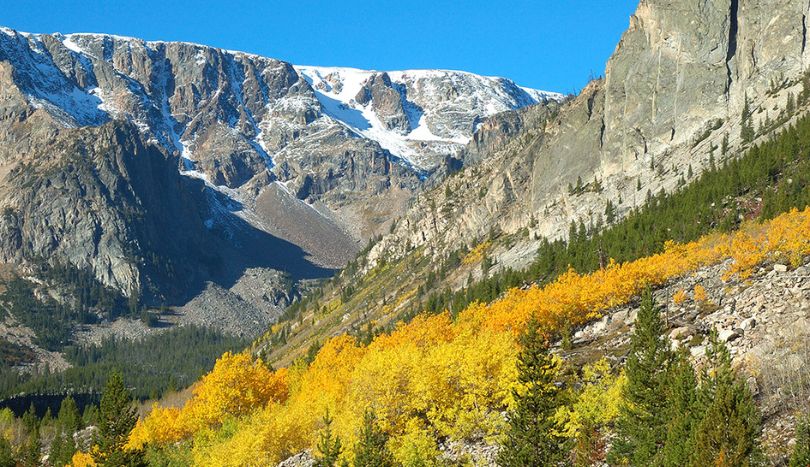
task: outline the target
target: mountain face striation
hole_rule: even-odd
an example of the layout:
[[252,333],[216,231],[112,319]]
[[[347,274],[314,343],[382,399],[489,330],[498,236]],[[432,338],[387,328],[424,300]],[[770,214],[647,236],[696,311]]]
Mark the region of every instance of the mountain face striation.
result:
[[489,115],[533,105],[555,105],[563,96],[519,87],[508,79],[483,77],[463,72],[431,70],[380,72],[338,68],[298,67],[279,60],[187,43],[152,42],[101,34],[27,34],[3,28],[0,34],[0,260],[31,273],[33,264],[57,261],[91,273],[97,281],[147,305],[181,305],[215,287],[213,298],[234,293],[245,307],[258,308],[264,318],[253,332],[259,332],[288,300],[288,290],[246,295],[245,271],[281,271],[294,281],[326,277],[350,260],[368,238],[387,227],[429,180],[440,178],[449,167],[464,164],[464,146]]

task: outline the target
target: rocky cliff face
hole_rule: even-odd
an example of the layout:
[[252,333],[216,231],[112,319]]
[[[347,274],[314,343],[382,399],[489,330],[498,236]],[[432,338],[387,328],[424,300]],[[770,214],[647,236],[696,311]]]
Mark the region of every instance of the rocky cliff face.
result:
[[[743,109],[750,109],[749,125],[757,130],[772,123],[788,105],[789,96],[802,91],[801,78],[807,70],[806,29],[807,2],[797,1],[714,0],[705,2],[642,0],[606,69],[605,77],[591,83],[579,96],[551,115],[537,107],[485,122],[464,153],[470,158],[485,156],[481,164],[468,167],[464,173],[432,191],[423,194],[398,224],[395,232],[377,245],[370,255],[372,267],[377,257],[399,257],[410,247],[426,246],[430,254],[443,255],[465,243],[475,242],[493,230],[513,233],[528,227],[531,237],[564,237],[570,221],[593,221],[605,208],[605,200],[612,200],[621,214],[644,202],[646,191],[673,190],[691,166],[697,174],[713,160],[718,162],[749,143],[741,137]],[[582,193],[570,193],[568,187],[581,179],[585,188]],[[528,125],[521,123],[528,118],[534,121]]]
[[[43,35],[0,29],[0,154],[1,260],[19,265],[43,258],[58,260],[92,271],[99,281],[128,295],[136,289],[155,302],[182,302],[209,288],[207,280],[241,296],[243,271],[267,268],[288,272],[293,279],[324,277],[351,258],[365,239],[403,211],[424,180],[471,137],[479,120],[499,111],[552,101],[559,96],[520,88],[510,81],[453,72],[360,72],[362,80],[350,83],[339,70],[325,80],[315,79],[311,68],[298,68],[278,60],[192,44],[153,42],[99,34]],[[423,126],[434,128],[441,138],[423,134],[420,143],[407,146],[387,145],[392,135],[409,136]],[[441,105],[423,100],[426,85],[442,91]],[[352,100],[335,104],[330,96],[338,89],[352,91]],[[463,126],[443,131],[461,113],[466,120]],[[368,110],[374,118],[357,120],[355,107]],[[423,125],[414,115],[417,110],[431,123]],[[269,305],[257,302],[253,304],[266,312]]]

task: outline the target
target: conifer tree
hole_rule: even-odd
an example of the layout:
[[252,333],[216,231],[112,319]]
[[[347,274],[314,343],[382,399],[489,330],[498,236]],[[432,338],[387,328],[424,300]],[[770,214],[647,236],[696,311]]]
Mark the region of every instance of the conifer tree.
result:
[[324,427],[321,431],[318,446],[317,446],[319,455],[316,456],[314,465],[317,467],[332,467],[336,466],[339,458],[343,450],[342,443],[339,437],[335,435],[332,430],[333,419],[327,410],[323,419]]
[[810,466],[810,415],[806,415],[799,423],[796,428],[796,442],[789,463],[789,467],[805,467]]
[[61,403],[57,418],[56,428],[56,432],[49,451],[49,462],[53,465],[64,465],[69,464],[71,459],[77,448],[72,435],[80,428],[81,419],[75,401],[71,396],[66,396]]
[[693,450],[693,439],[692,435],[693,427],[700,418],[699,408],[697,406],[697,380],[686,349],[682,347],[677,353],[670,368],[668,384],[667,405],[666,411],[668,422],[667,427],[666,440],[661,453],[661,463],[668,467],[680,467],[688,465],[689,460]]
[[97,405],[93,404],[88,404],[85,408],[82,417],[82,424],[85,426],[94,426],[98,424],[98,409]]
[[744,143],[752,142],[755,136],[753,125],[751,121],[752,115],[750,108],[750,105],[746,94],[745,98],[744,107],[742,112],[741,123],[741,137]]
[[565,403],[565,390],[556,384],[561,364],[559,358],[550,353],[545,339],[540,335],[537,322],[532,318],[521,338],[522,349],[517,361],[519,388],[512,391],[516,402],[508,417],[508,426],[498,456],[498,464],[504,467],[519,466],[539,466],[554,465],[564,459],[567,449],[567,440],[559,434],[558,422],[554,418],[557,409]]
[[649,289],[643,295],[631,341],[631,348],[626,363],[627,385],[624,392],[624,400],[616,426],[617,437],[609,456],[610,462],[618,464],[629,463],[633,465],[653,465],[660,460],[658,453],[665,441],[667,432],[667,420],[666,416],[669,370],[673,358],[669,340],[664,334],[665,327]]
[[392,467],[394,463],[392,455],[387,447],[388,435],[378,427],[376,416],[373,411],[369,410],[364,415],[364,422],[360,434],[359,440],[355,448],[355,452],[354,467]]
[[759,454],[757,440],[760,430],[760,417],[752,395],[746,384],[738,378],[731,366],[731,356],[726,346],[719,341],[717,333],[713,332],[710,338],[710,344],[707,354],[709,360],[702,377],[698,397],[699,402],[702,406],[702,419],[696,424],[694,433],[695,441],[691,465],[696,467],[709,465],[718,466],[744,466],[751,465],[756,461]]
[[72,396],[67,396],[61,401],[57,419],[60,428],[69,433],[74,433],[80,429],[81,419],[76,403]]
[[113,371],[109,377],[102,393],[99,412],[99,426],[95,441],[99,448],[99,453],[96,462],[105,466],[130,466],[143,465],[142,453],[135,451],[128,451],[124,450],[129,434],[137,422],[137,413],[130,395],[123,382],[122,374],[118,371]]

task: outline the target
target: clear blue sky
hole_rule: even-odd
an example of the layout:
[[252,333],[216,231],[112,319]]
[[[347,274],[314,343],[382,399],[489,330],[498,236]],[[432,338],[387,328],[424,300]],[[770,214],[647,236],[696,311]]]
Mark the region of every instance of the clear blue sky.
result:
[[508,77],[522,85],[561,92],[570,92],[582,88],[590,75],[602,75],[606,60],[613,51],[637,4],[637,0],[483,0],[310,1],[272,0],[267,1],[75,0],[37,2],[26,0],[4,0],[0,25],[28,32],[102,32],[143,38],[149,40],[173,40],[193,42],[265,55],[299,64],[341,66],[387,70],[411,68],[446,68]]

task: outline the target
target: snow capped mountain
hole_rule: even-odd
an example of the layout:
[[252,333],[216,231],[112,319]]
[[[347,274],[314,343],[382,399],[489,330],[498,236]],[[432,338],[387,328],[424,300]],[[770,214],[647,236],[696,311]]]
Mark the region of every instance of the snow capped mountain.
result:
[[422,170],[430,170],[435,163],[437,154],[455,154],[468,142],[482,120],[497,113],[554,100],[561,100],[563,96],[559,94],[520,87],[508,79],[497,77],[487,77],[465,72],[442,70],[410,70],[385,72],[336,67],[295,66],[296,71],[311,85],[325,113],[344,124],[358,134],[377,142],[384,148]]
[[[427,177],[445,165],[449,156],[464,157],[463,150],[482,121],[497,113],[563,98],[558,94],[523,88],[508,79],[442,70],[377,71],[292,65],[284,61],[190,43],[149,41],[106,34],[29,34],[5,28],[0,30],[0,115],[13,114],[24,120],[35,115],[59,130],[86,129],[125,122],[145,142],[160,147],[180,175],[204,180],[207,187],[217,192],[204,219],[205,227],[215,232],[234,213],[252,227],[304,247],[321,266],[338,267],[353,255],[353,249],[404,209]],[[339,247],[326,247],[325,235],[313,236],[313,225],[322,226],[325,218],[343,237]],[[0,145],[0,154],[25,155],[28,148]],[[15,131],[0,120],[0,138]]]
[[[283,62],[237,51],[227,51],[190,43],[147,42],[139,39],[105,34],[30,34],[2,28],[6,40],[0,42],[0,58],[12,64],[30,103],[60,117],[66,126],[90,126],[102,124],[110,118],[128,118],[171,151],[179,151],[184,162],[183,170],[192,175],[204,174],[192,160],[199,131],[190,131],[185,122],[199,119],[200,106],[206,107],[214,101],[228,100],[227,108],[219,110],[216,120],[243,134],[259,157],[272,165],[276,152],[284,150],[287,144],[277,145],[278,130],[306,133],[303,128],[291,128],[289,115],[309,114],[313,118],[305,124],[323,125],[323,116],[343,126],[353,134],[376,143],[405,165],[422,173],[430,173],[449,155],[456,155],[469,140],[480,122],[493,114],[562,98],[559,94],[520,87],[506,78],[480,76],[467,72],[436,70],[378,71],[310,66],[291,66]],[[262,78],[267,68],[283,68],[296,92],[272,98],[273,83],[257,83],[265,109],[251,108],[251,96],[243,88],[250,85],[250,71],[258,72],[257,78]],[[198,94],[195,105],[178,113],[173,86],[186,82],[194,87],[200,79],[209,81],[209,94],[204,86],[192,91]],[[166,51],[182,50],[181,62],[167,59]],[[240,124],[249,127],[247,135],[239,128]]]

